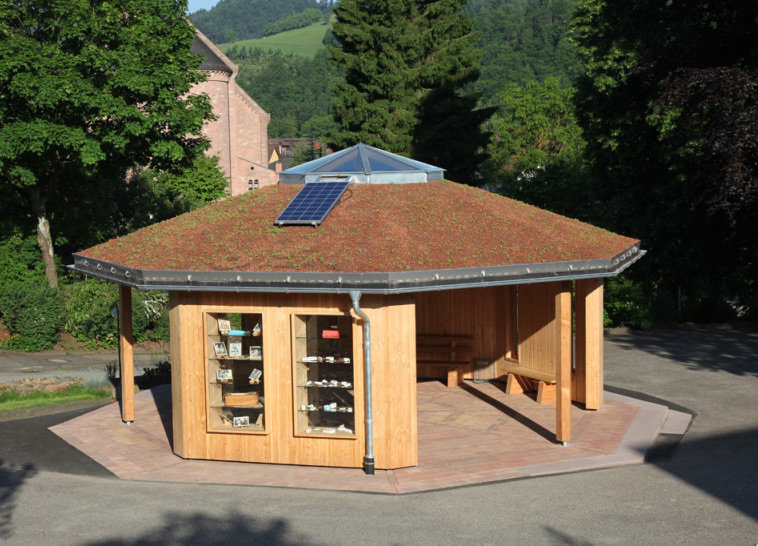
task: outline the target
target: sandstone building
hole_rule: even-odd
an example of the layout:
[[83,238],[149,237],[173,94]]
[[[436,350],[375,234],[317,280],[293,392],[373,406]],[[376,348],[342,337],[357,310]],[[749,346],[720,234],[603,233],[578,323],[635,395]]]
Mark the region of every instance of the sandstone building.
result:
[[193,87],[192,93],[205,93],[210,97],[217,119],[208,123],[203,132],[212,144],[206,154],[219,156],[219,163],[230,181],[230,190],[232,196],[277,183],[277,173],[268,168],[269,155],[267,130],[270,117],[236,82],[238,67],[227,57],[205,36],[197,29],[191,52],[204,56],[199,69],[207,74],[207,80]]

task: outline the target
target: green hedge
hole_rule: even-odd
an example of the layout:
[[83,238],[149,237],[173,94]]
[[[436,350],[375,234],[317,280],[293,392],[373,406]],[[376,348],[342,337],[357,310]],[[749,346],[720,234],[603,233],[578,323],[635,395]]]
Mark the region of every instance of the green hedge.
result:
[[63,322],[64,306],[62,295],[58,290],[50,288],[45,281],[15,281],[5,285],[0,293],[0,311],[5,325],[14,336],[2,343],[2,348],[32,352],[51,349],[58,340],[61,327]]
[[[118,307],[118,287],[114,284],[92,279],[80,281],[71,283],[66,290],[66,318],[65,329],[72,335],[92,348],[100,347],[113,348],[118,344],[118,318],[111,312]],[[169,340],[168,296],[166,292],[132,290],[132,325],[134,341],[139,342],[150,340]]]

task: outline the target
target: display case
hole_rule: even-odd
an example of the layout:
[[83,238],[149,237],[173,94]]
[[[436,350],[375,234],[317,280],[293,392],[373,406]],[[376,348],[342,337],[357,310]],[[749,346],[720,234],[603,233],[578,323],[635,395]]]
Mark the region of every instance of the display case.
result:
[[265,369],[262,328],[262,315],[254,313],[233,314],[221,313],[206,313],[207,349],[207,399],[208,403],[207,424],[209,432],[261,433],[266,431],[266,417],[264,393]]
[[295,410],[295,434],[300,436],[355,437],[355,400],[352,320],[351,316],[309,315],[293,315],[293,374]]

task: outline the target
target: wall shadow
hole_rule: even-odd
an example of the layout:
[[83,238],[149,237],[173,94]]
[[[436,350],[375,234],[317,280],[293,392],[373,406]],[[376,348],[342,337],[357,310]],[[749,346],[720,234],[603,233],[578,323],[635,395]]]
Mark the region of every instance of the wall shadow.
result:
[[127,546],[136,545],[145,546],[170,544],[175,545],[213,545],[246,544],[291,546],[300,545],[304,546],[314,544],[303,536],[294,536],[286,520],[280,518],[269,522],[263,522],[247,514],[233,513],[223,518],[207,516],[201,513],[189,514],[174,514],[165,515],[163,526],[146,530],[141,536],[131,539],[112,539],[86,543],[92,546]]
[[758,352],[758,332],[733,330],[691,329],[678,328],[669,330],[612,335],[606,340],[626,350],[644,351],[683,364],[689,369],[696,370],[725,371],[738,376],[758,376],[758,367],[755,356]]
[[[154,387],[149,390],[157,409],[158,414],[170,445],[173,451],[173,424],[172,401],[172,395],[171,384],[165,384]],[[135,415],[135,420],[139,417]]]
[[19,467],[14,467],[4,466],[3,460],[0,460],[0,540],[9,540],[13,535],[13,528],[11,523],[16,503],[15,499],[17,493],[25,481],[33,477],[37,472],[32,465],[26,465]]

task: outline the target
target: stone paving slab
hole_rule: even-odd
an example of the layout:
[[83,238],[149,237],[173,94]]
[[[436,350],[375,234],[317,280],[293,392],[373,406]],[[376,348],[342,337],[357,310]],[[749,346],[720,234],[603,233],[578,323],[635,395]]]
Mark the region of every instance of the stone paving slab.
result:
[[[388,471],[378,470],[375,476],[368,476],[360,469],[333,468],[215,461],[185,460],[171,453],[171,386],[162,386],[135,395],[136,420],[130,427],[122,424],[118,404],[113,403],[49,429],[122,479],[150,481],[246,485],[353,491],[386,494],[412,493],[557,473],[640,463],[666,421],[669,410],[664,406],[606,392],[604,407],[598,411],[586,411],[576,406],[571,407],[572,441],[565,447],[554,440],[555,404],[540,405],[528,395],[506,395],[502,385],[464,383],[461,387],[450,389],[439,381],[418,383],[419,466]],[[682,417],[677,416],[674,421],[680,430]]]

